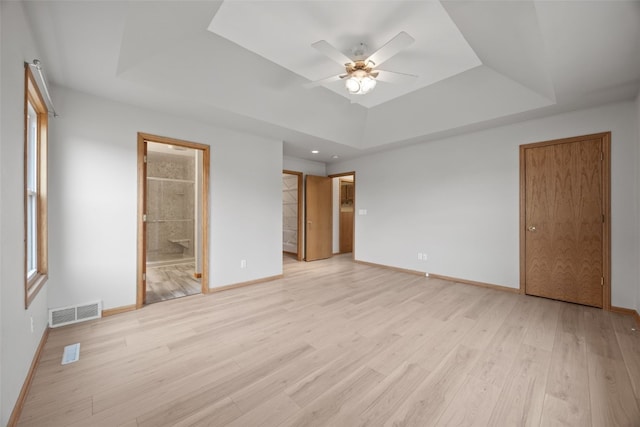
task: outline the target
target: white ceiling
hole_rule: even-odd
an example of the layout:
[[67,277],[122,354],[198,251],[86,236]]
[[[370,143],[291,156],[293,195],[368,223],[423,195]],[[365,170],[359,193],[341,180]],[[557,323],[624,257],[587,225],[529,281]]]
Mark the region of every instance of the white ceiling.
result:
[[[285,155],[330,162],[374,151],[553,113],[635,98],[640,88],[640,1],[383,1],[229,1],[225,2],[199,1],[22,1],[42,54],[40,58],[46,73],[52,83],[103,97],[283,140]],[[363,41],[373,52],[401,31],[407,31],[417,42],[387,61],[381,68],[420,76],[405,86],[380,82],[373,92],[351,103],[341,83],[305,90],[304,83],[344,71],[309,45],[324,39],[349,56],[351,48]],[[311,149],[321,152],[312,156]]]
[[[324,39],[350,58],[354,58],[354,49],[363,43],[369,48],[364,56],[369,56],[398,34],[400,30],[407,32],[416,41],[383,64],[380,69],[416,75],[417,79],[403,83],[380,82],[374,91],[367,95],[349,96],[342,81],[336,81],[325,86],[339,95],[370,108],[480,65],[480,61],[440,3],[436,1],[409,2],[389,1],[366,2],[354,1],[336,3],[332,1],[300,2],[264,2],[226,1],[221,6],[208,27],[209,30],[311,81],[319,80],[333,75],[344,74],[345,68],[317,51],[310,45]],[[338,28],[342,31],[327,31],[327,28]]]

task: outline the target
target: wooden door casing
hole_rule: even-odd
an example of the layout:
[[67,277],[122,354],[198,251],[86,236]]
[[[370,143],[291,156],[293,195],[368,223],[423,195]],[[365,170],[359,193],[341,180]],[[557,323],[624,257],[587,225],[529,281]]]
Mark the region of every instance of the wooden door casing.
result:
[[200,280],[201,284],[201,291],[204,295],[209,292],[209,194],[210,168],[210,146],[198,143],[166,137],[138,132],[137,142],[138,166],[138,175],[137,180],[138,184],[137,241],[137,262],[136,309],[142,308],[146,301],[146,282],[147,228],[145,218],[147,211],[147,166],[146,162],[147,142],[152,142],[183,147],[202,151],[202,186],[200,190],[200,195],[202,202],[201,213],[201,230],[200,243],[202,260]]
[[527,294],[598,307],[610,306],[610,298],[607,294],[609,273],[608,251],[608,170],[609,134],[599,134],[535,144],[529,144],[521,147],[521,226],[521,248],[524,252],[521,262],[521,286]]
[[339,217],[339,253],[349,253],[353,251],[353,220],[354,216],[353,209],[349,211],[341,211]]
[[333,254],[332,247],[333,229],[332,206],[332,179],[327,177],[307,175],[305,183],[305,214],[306,218],[305,225],[305,260],[308,261],[330,258]]

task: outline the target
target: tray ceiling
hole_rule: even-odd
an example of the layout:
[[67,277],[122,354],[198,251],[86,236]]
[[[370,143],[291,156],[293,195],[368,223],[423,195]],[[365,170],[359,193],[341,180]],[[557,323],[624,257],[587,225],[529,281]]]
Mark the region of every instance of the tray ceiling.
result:
[[[370,152],[545,115],[635,98],[640,88],[640,1],[393,1],[145,1],[119,2],[107,1],[74,2],[50,0],[21,2],[41,52],[40,59],[52,84],[110,99],[284,141],[285,155],[329,162]],[[383,69],[416,74],[420,77],[410,85],[378,84],[374,91],[351,103],[341,81],[330,87],[304,88],[304,83],[342,72],[339,66],[310,47],[313,42],[324,39],[348,55],[351,48],[363,41],[373,51],[402,31],[406,31],[417,41],[384,64]],[[320,155],[310,155],[311,148],[320,150]]]
[[[325,40],[352,59],[355,49],[363,42],[367,48],[366,55],[373,53],[401,31],[405,31],[415,39],[414,43],[384,63],[381,69],[419,76],[413,81],[398,83],[379,82],[374,91],[366,95],[353,96],[348,94],[342,81],[335,81],[323,87],[366,107],[373,107],[480,65],[480,61],[440,2],[356,1],[345,2],[321,1],[310,2],[272,1],[262,2],[226,1],[220,7],[208,27],[209,31],[221,36],[311,81],[319,80],[334,75],[344,73],[344,68],[312,48],[311,44],[320,40]],[[320,87],[309,90],[324,90]]]

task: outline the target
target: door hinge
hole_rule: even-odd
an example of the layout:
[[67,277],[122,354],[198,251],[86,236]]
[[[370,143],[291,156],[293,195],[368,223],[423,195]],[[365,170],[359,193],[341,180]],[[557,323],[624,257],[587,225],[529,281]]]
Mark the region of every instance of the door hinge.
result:
[[144,155],[143,158],[143,162],[146,163],[147,163],[147,155]]
[[146,222],[147,220],[147,215],[145,214],[143,214],[142,217],[143,222]]
[[605,216],[606,215],[602,214],[602,221],[604,224],[605,220]]
[[601,161],[605,160],[604,159],[604,154],[605,153],[601,152]]
[[601,277],[601,286],[604,286],[604,279],[605,278]]
[[146,281],[146,273],[143,273],[142,276],[142,281]]

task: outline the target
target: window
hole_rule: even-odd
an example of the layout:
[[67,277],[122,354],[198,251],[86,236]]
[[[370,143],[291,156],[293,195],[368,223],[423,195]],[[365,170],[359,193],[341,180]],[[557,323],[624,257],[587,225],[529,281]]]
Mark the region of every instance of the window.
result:
[[25,192],[24,210],[25,214],[25,308],[29,305],[47,280],[47,145],[48,111],[29,67],[25,65],[25,174],[24,178]]

